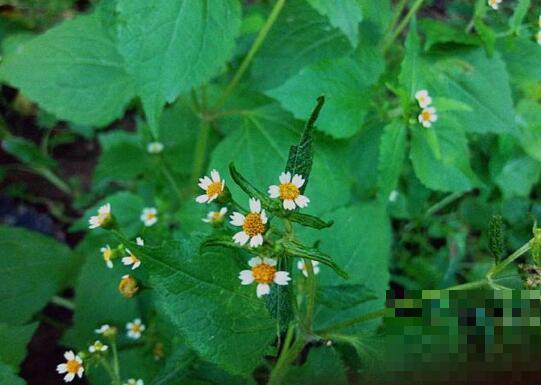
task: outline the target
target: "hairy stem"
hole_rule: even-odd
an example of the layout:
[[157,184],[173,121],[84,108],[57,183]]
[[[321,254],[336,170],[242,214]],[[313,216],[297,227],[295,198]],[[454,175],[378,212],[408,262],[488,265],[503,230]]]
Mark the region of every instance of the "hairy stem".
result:
[[259,32],[251,47],[234,76],[226,87],[216,105],[215,109],[217,110],[221,109],[229,96],[235,88],[247,69],[266,38],[269,32],[279,15],[285,3],[285,0],[278,0],[275,4],[265,23]]
[[205,164],[208,141],[210,130],[210,126],[209,122],[202,121],[197,139],[193,164],[191,179],[191,194],[195,193],[197,186],[197,182],[203,171]]
[[315,275],[312,263],[312,261],[308,259],[303,259],[305,267],[308,277],[307,276],[306,292],[307,300],[306,307],[306,311],[304,319],[304,327],[307,332],[310,333],[312,329],[313,316],[315,308],[316,290],[316,284]]
[[528,241],[522,246],[504,260],[494,266],[487,274],[487,278],[490,279],[499,273],[503,271],[506,267],[517,259],[531,249],[532,243],[534,239],[533,238]]

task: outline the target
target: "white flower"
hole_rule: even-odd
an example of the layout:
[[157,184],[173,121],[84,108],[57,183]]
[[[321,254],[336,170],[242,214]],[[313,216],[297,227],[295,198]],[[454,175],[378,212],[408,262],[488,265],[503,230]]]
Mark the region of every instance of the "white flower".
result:
[[428,91],[426,90],[420,90],[416,92],[415,97],[418,103],[421,108],[425,108],[429,106],[432,102],[432,98],[429,95]]
[[92,229],[102,226],[108,223],[111,219],[111,205],[108,203],[99,208],[98,210],[98,214],[99,215],[90,217],[89,222],[89,228]]
[[218,223],[222,221],[224,216],[227,212],[227,208],[226,207],[222,207],[219,211],[210,211],[207,215],[207,217],[202,219],[203,222],[210,223]]
[[291,279],[289,276],[289,272],[283,271],[277,271],[276,268],[277,260],[270,258],[265,258],[255,257],[250,259],[248,263],[252,270],[244,270],[240,272],[239,277],[242,285],[248,285],[254,282],[257,282],[257,287],[256,291],[258,299],[262,296],[270,293],[270,284],[273,283],[280,285],[287,285]]
[[134,380],[136,379],[131,378],[123,385],[144,385],[144,383],[142,379]]
[[141,237],[137,237],[136,240],[136,244],[139,246],[144,246],[144,241]]
[[394,190],[390,192],[388,199],[391,202],[395,202],[397,199],[399,195],[399,192],[396,190]]
[[271,185],[268,190],[268,193],[271,198],[280,198],[283,202],[283,207],[287,210],[292,210],[297,207],[303,208],[307,206],[310,201],[307,197],[301,194],[300,189],[303,185],[305,181],[301,175],[295,174],[292,179],[290,172],[284,172],[279,176],[280,185]]
[[95,328],[95,333],[99,334],[103,334],[107,333],[111,329],[110,325],[107,324],[103,324],[100,328],[96,329]]
[[541,30],[537,32],[535,36],[536,38],[537,43],[540,45],[541,45]]
[[418,117],[419,122],[425,127],[427,128],[431,126],[433,122],[436,122],[438,118],[436,110],[434,107],[429,107],[422,110]]
[[147,145],[147,152],[151,154],[158,154],[162,152],[164,148],[164,145],[160,142],[155,141],[153,142],[149,142]]
[[73,351],[65,351],[64,356],[67,362],[57,365],[56,371],[60,374],[68,373],[64,377],[64,382],[70,382],[74,379],[76,375],[80,378],[83,376],[84,368],[82,359],[77,355],[75,355]]
[[122,258],[122,262],[125,266],[129,266],[132,265],[132,270],[134,270],[138,268],[141,264],[141,262],[139,258],[133,254],[130,250],[126,248],[125,250],[129,255]]
[[198,185],[201,189],[205,190],[205,194],[200,195],[195,199],[199,203],[210,203],[215,199],[223,192],[225,184],[225,180],[221,180],[220,175],[217,170],[211,170],[211,178],[205,176],[199,179],[199,183]]
[[128,322],[126,325],[127,332],[127,336],[132,339],[138,339],[140,338],[142,333],[145,329],[145,325],[143,324],[142,324],[141,320],[137,318],[132,322]]
[[499,9],[499,5],[501,4],[503,0],[488,0],[488,4],[492,9],[497,10]]
[[266,224],[268,220],[264,208],[262,211],[260,201],[254,198],[250,198],[249,203],[250,209],[250,213],[245,216],[241,213],[235,212],[230,216],[230,223],[235,226],[242,226],[243,230],[237,233],[233,236],[234,242],[244,245],[250,240],[250,247],[257,247],[263,244],[263,234],[266,228]]
[[541,13],[538,17],[538,24],[541,29]]
[[100,352],[104,352],[108,350],[108,346],[103,344],[101,341],[97,340],[96,341],[88,349],[90,353]]
[[111,260],[111,259],[113,255],[113,251],[108,244],[104,247],[100,248],[100,253],[101,251],[103,259],[105,262],[107,267],[109,268],[113,268],[113,263]]
[[[308,278],[308,274],[304,260],[299,260],[297,263],[297,268],[302,271],[303,275]],[[315,275],[319,274],[320,270],[319,263],[318,261],[313,261],[312,259],[311,263],[312,262],[313,271]]]
[[149,227],[155,224],[158,220],[157,213],[157,209],[152,207],[148,208],[144,208],[142,211],[140,218],[142,222],[143,222],[145,226]]

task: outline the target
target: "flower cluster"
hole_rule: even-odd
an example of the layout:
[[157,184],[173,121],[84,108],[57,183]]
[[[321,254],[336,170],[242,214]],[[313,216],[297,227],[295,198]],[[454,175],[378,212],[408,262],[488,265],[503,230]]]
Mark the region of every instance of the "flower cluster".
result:
[[426,128],[431,127],[432,123],[436,122],[438,118],[436,109],[432,105],[432,99],[429,94],[427,90],[420,90],[416,92],[415,97],[418,103],[420,108],[422,109],[418,117],[418,121]]
[[488,0],[488,4],[493,10],[497,10],[499,9],[499,5],[501,4],[503,0]]

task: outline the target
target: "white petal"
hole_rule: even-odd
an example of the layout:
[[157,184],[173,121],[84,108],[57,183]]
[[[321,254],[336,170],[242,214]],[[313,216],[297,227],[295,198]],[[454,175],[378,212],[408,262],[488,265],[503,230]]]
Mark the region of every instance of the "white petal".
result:
[[263,224],[266,224],[268,222],[268,218],[264,209],[263,209],[260,214],[260,217]]
[[146,328],[146,326],[142,324],[141,323],[140,330],[142,333]]
[[420,90],[415,93],[415,99],[424,98],[428,96],[428,91],[423,89],[424,90]]
[[212,180],[207,176],[203,177],[205,178],[201,178],[200,177],[198,186],[204,190],[206,190],[208,187],[212,182]]
[[245,216],[242,214],[237,212],[233,212],[231,216],[230,214],[230,219],[231,219],[230,223],[235,226],[241,226],[244,224]]
[[94,345],[93,345],[88,348],[90,349],[88,349],[90,353],[94,353],[96,349]]
[[227,211],[227,207],[222,207],[220,210],[220,214],[222,217],[226,214],[228,210]]
[[270,286],[267,284],[258,284],[256,289],[257,297],[259,298],[270,293]]
[[289,210],[294,210],[296,206],[294,201],[289,199],[285,199],[283,202],[283,205],[284,209]]
[[121,261],[122,261],[123,264],[127,266],[132,264],[133,262],[133,258],[130,256],[125,256],[127,257],[123,257]]
[[280,194],[279,193],[279,187],[275,185],[270,185],[268,189],[268,193],[271,198],[278,198]]
[[214,169],[214,170],[211,171],[211,175],[212,181],[216,182],[219,181],[220,181],[220,175],[218,171]]
[[215,194],[211,196],[207,202],[208,203],[210,203],[215,200],[218,196],[218,194]]
[[74,360],[75,358],[74,352],[72,351],[66,351],[64,354],[64,358],[67,360]]
[[67,365],[66,363],[62,363],[62,364],[57,365],[56,369],[59,374],[62,374],[67,372]]
[[313,269],[313,271],[315,275],[319,274],[320,270],[320,267],[318,266],[314,266]]
[[142,319],[136,318],[134,321],[135,324],[140,325],[142,321],[140,320]]
[[136,240],[136,244],[140,246],[144,246],[144,241],[141,237],[137,237]]
[[74,379],[75,375],[75,373],[67,373],[64,377],[64,381],[66,382],[70,382]]
[[265,264],[269,265],[270,266],[276,266],[277,264],[277,260],[273,258],[269,258],[265,257],[263,260]]
[[305,181],[301,175],[297,174],[295,174],[292,180],[293,186],[294,184],[297,188],[301,188],[305,182]]
[[137,269],[141,264],[141,262],[142,261],[138,260],[133,264],[132,269],[133,270]]
[[84,369],[81,365],[81,368],[80,366],[77,372],[78,377],[81,378],[82,378],[84,370]]
[[424,121],[423,120],[422,125],[427,128],[431,127],[431,122],[429,121]]
[[250,211],[254,213],[259,213],[261,210],[261,204],[259,200],[254,198],[250,198],[249,203]]
[[289,172],[282,172],[279,178],[281,184],[285,184],[290,182],[291,180],[291,173]]
[[310,202],[309,198],[303,195],[299,195],[296,199],[295,197],[295,203],[301,208],[307,207],[308,203]]
[[248,261],[248,265],[251,267],[254,267],[259,265],[262,264],[262,259],[259,257],[253,257]]
[[233,236],[233,240],[241,245],[245,245],[248,241],[250,237],[243,231],[240,231]]
[[111,205],[108,203],[99,208],[98,211],[99,214],[107,214],[111,212]]
[[253,274],[251,270],[244,270],[240,272],[239,277],[240,280],[242,285],[247,285],[251,284],[254,280]]
[[437,114],[434,114],[430,116],[430,120],[431,122],[435,122],[439,119],[438,118]]
[[300,270],[304,270],[305,264],[304,266],[304,262],[303,260],[299,260],[297,263],[297,268]]
[[199,203],[206,203],[208,200],[208,196],[205,194],[201,195],[200,195],[196,198],[196,202]]
[[289,276],[289,272],[283,271],[277,271],[274,278],[274,282],[279,285],[287,285],[288,283],[291,279]]
[[263,237],[261,234],[257,234],[250,239],[250,247],[254,248],[259,246],[263,244]]

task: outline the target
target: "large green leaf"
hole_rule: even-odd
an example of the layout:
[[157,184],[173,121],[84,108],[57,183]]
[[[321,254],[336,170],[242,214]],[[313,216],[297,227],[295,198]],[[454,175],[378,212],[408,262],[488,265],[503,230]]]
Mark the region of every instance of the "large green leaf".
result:
[[517,119],[520,132],[518,138],[522,146],[528,155],[540,162],[541,162],[541,108],[540,104],[533,101],[525,99],[518,103],[517,108],[518,114]]
[[200,1],[180,0],[176,1],[158,0],[150,3],[144,0],[119,0],[116,9],[118,13],[118,43],[119,49],[126,59],[128,70],[134,76],[137,86],[137,92],[142,100],[144,109],[151,128],[156,129],[164,103],[174,101],[178,95],[200,85],[218,73],[221,68],[232,55],[236,36],[240,26],[240,7],[237,0],[210,1]]
[[386,199],[392,191],[396,188],[403,166],[407,143],[406,138],[407,130],[404,124],[399,121],[395,121],[384,127],[379,149],[378,178],[379,193],[382,198]]
[[441,155],[440,160],[436,158],[433,151],[430,147],[425,128],[419,125],[411,130],[412,136],[411,143],[410,156],[416,175],[425,186],[434,190],[454,192],[472,190],[477,184],[477,179],[471,168],[469,160],[469,152],[467,140],[464,132],[458,124],[449,124],[439,121],[435,123],[434,128],[441,151]]
[[302,366],[295,366],[290,368],[285,378],[284,383],[290,385],[304,385],[308,384],[315,385],[326,385],[330,384],[337,385],[347,385],[348,383],[345,367],[338,353],[334,348],[324,347],[319,347],[310,350],[306,361]]
[[22,93],[59,118],[69,120],[79,124],[102,126],[121,116],[127,103],[135,96],[135,90],[130,76],[126,73],[124,59],[117,51],[112,38],[108,35],[97,14],[92,14],[78,17],[71,21],[67,21],[22,45],[18,50],[4,57],[0,69],[0,79],[20,89]]
[[363,17],[361,5],[358,0],[308,0],[309,4],[313,6],[319,13],[328,17],[331,25],[340,29],[348,38],[352,46],[356,47],[358,43],[359,25]]
[[39,311],[62,287],[68,280],[74,261],[71,251],[67,246],[49,237],[21,228],[5,226],[0,226],[0,248],[4,257],[0,261],[0,274],[3,278],[0,282],[0,322],[5,322],[13,324],[19,324],[29,320],[35,312]]
[[21,326],[14,326],[3,323],[0,323],[0,341],[8,342],[0,345],[0,361],[11,366],[15,369],[18,369],[20,364],[26,355],[27,345],[38,326],[37,322]]
[[279,87],[266,92],[268,95],[278,100],[285,109],[293,113],[296,118],[306,120],[313,108],[313,101],[322,94],[326,99],[326,103],[317,122],[316,128],[336,138],[346,138],[355,134],[361,126],[370,103],[370,99],[366,96],[368,92],[368,85],[365,80],[362,69],[352,59],[345,58],[341,59],[325,61],[314,64],[302,70]]
[[32,167],[41,168],[47,168],[55,166],[55,161],[41,152],[37,145],[30,141],[21,137],[10,136],[2,140],[2,147],[5,151],[14,156],[20,161]]
[[8,365],[1,362],[0,363],[0,383],[3,385],[25,385],[25,381],[23,380],[15,374],[14,370]]
[[171,321],[189,345],[198,352],[201,357],[233,373],[248,376],[261,362],[276,331],[276,324],[270,317],[262,300],[256,298],[254,286],[243,287],[238,279],[239,272],[246,268],[246,259],[224,249],[209,249],[201,253],[197,249],[198,245],[194,242],[168,242],[159,247],[139,247],[132,245],[140,257],[143,265],[150,275],[150,284],[157,297],[157,306]]
[[330,26],[327,19],[312,8],[304,0],[290,0],[285,5],[277,21],[271,30],[253,63],[252,72],[254,81],[259,89],[268,90],[283,84],[285,80],[296,74],[303,68],[322,59],[330,59],[340,57],[352,51],[352,47],[341,31]]

